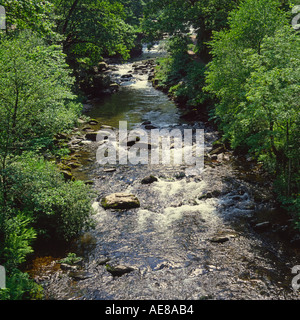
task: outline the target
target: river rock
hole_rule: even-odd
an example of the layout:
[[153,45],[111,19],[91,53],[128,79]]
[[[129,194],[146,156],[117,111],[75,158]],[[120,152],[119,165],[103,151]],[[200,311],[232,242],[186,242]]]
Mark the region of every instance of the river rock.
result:
[[119,265],[114,267],[107,264],[106,266],[106,270],[110,273],[115,277],[120,277],[135,270],[135,269],[123,265]]
[[145,129],[148,130],[158,129],[157,128],[157,127],[151,124],[147,125],[145,125]]
[[101,129],[113,130],[115,129],[111,126],[105,125],[101,125]]
[[61,270],[66,271],[76,271],[78,268],[78,266],[75,266],[64,263],[61,263],[60,266]]
[[90,125],[97,125],[98,123],[98,121],[94,119],[91,119],[89,122]]
[[145,121],[141,124],[145,126],[146,125],[151,125],[151,121]]
[[140,207],[140,203],[137,197],[131,194],[123,193],[117,193],[107,196],[101,200],[101,205],[102,205],[104,209],[129,209],[136,208]]
[[108,65],[104,62],[100,62],[98,65],[98,69],[99,71],[103,71],[108,69]]
[[108,169],[104,169],[103,172],[108,173],[116,172],[116,168],[106,168]]
[[223,243],[227,242],[231,239],[233,238],[237,238],[239,234],[233,231],[224,231],[217,234],[209,240],[213,243]]
[[89,133],[88,133],[85,135],[85,139],[89,141],[95,142],[97,141],[97,137],[98,133],[96,132],[91,132]]
[[114,83],[110,84],[110,89],[114,92],[118,91],[119,89],[119,85],[117,83]]
[[130,73],[128,74],[123,75],[122,74],[121,79],[125,80],[123,79],[127,80],[132,78],[134,76]]
[[84,271],[70,271],[69,276],[75,281],[80,281],[85,280],[92,277],[92,274],[89,273]]
[[89,145],[93,142],[89,140],[84,140],[80,142],[80,145],[84,146]]
[[82,165],[80,163],[76,162],[71,162],[66,165],[74,169],[77,168],[81,167]]
[[258,232],[263,232],[267,231],[271,229],[271,223],[268,221],[260,223],[259,223],[254,226],[254,229]]
[[152,176],[146,177],[143,179],[142,179],[141,183],[144,184],[151,184],[158,181],[158,180],[155,176],[151,175]]
[[220,236],[216,236],[210,239],[211,242],[216,243],[224,243],[230,240],[230,238],[229,237],[224,235],[225,236],[218,235]]
[[71,172],[69,172],[64,170],[60,172],[63,174],[65,180],[68,181],[74,181],[75,179]]

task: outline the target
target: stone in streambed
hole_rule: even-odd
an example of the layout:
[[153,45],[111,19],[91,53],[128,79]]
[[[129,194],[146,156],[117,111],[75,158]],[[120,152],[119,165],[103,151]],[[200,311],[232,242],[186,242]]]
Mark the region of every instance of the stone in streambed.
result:
[[215,236],[210,239],[209,238],[210,242],[215,243],[224,243],[229,241],[230,239],[238,237],[238,234],[234,232],[222,232],[215,235]]
[[143,184],[151,184],[158,181],[158,180],[155,176],[151,175],[152,176],[146,177],[140,182]]
[[98,132],[91,132],[85,135],[85,139],[89,141],[96,142],[97,140],[97,138]]
[[121,193],[117,193],[109,195],[102,199],[101,204],[104,209],[127,209],[138,208],[140,207],[140,203],[137,197],[131,194]]
[[268,221],[260,223],[259,223],[254,226],[254,230],[258,232],[263,232],[268,231],[270,230],[272,225],[270,225],[272,224]]
[[133,268],[121,265],[119,265],[115,267],[111,266],[108,263],[106,266],[106,270],[110,273],[115,277],[119,277],[123,276],[123,275],[131,272],[135,270]]

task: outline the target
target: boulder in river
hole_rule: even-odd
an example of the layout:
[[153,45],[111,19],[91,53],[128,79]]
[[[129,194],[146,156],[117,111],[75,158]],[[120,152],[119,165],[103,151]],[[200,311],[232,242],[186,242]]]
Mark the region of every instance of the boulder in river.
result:
[[215,243],[224,243],[230,240],[230,239],[238,237],[238,234],[236,232],[232,231],[233,232],[229,231],[228,232],[224,231],[224,232],[217,233],[215,236],[210,239],[210,242]]
[[115,267],[111,266],[108,263],[106,266],[106,270],[110,273],[115,277],[121,277],[123,275],[131,272],[135,270],[133,268],[121,265],[119,265]]
[[151,175],[148,177],[144,177],[146,178],[142,179],[141,183],[144,184],[151,184],[158,181],[158,180],[155,176]]
[[98,65],[98,69],[99,71],[103,71],[108,69],[108,65],[104,62],[100,62]]
[[93,142],[97,141],[97,134],[99,133],[95,132],[89,132],[91,133],[87,133],[85,136],[85,139],[89,141],[93,141]]
[[104,209],[129,209],[136,208],[140,207],[140,203],[137,197],[131,194],[123,193],[115,193],[110,195],[109,195],[102,199],[101,204],[102,205]]

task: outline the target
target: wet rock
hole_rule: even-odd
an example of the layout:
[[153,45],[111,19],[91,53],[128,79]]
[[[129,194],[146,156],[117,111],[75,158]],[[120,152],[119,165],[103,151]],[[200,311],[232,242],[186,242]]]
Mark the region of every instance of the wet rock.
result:
[[116,83],[112,83],[110,86],[110,88],[113,92],[117,92],[118,91],[120,86]]
[[101,129],[113,130],[115,129],[111,126],[105,125],[101,125]]
[[175,174],[175,178],[177,179],[181,179],[186,177],[186,176],[185,172],[179,172]]
[[210,239],[209,238],[210,242],[217,243],[224,243],[229,241],[230,239],[238,237],[238,234],[236,232],[232,231],[223,231],[221,232],[220,232]]
[[129,74],[122,75],[121,78],[123,80],[128,80],[134,77],[133,76],[130,72]]
[[83,139],[76,139],[72,140],[68,143],[70,146],[74,146],[79,145],[82,140]]
[[271,223],[268,221],[260,223],[259,223],[254,226],[254,230],[258,232],[264,232],[270,230],[271,226]]
[[92,125],[97,125],[98,123],[98,121],[94,119],[93,119],[89,121],[89,124]]
[[219,146],[221,147],[217,147],[217,148],[212,150],[210,153],[210,155],[216,155],[221,154],[226,151],[224,146]]
[[211,242],[216,243],[224,243],[230,240],[231,239],[227,236],[223,236],[219,235],[221,236],[216,236],[210,239]]
[[220,197],[222,194],[223,193],[219,190],[212,190],[214,191],[210,191],[205,194],[202,195],[198,197],[199,200],[203,200],[207,199],[216,198]]
[[130,147],[134,145],[138,142],[140,141],[140,137],[135,137],[137,138],[130,138],[127,142],[127,146]]
[[145,121],[141,124],[145,126],[146,125],[150,125],[151,123],[151,121]]
[[100,71],[104,71],[108,69],[108,65],[104,62],[100,62],[98,65],[98,70]]
[[147,125],[145,125],[145,129],[148,130],[158,129],[157,128],[157,127],[151,124]]
[[84,145],[89,145],[93,142],[88,140],[83,140],[80,142],[80,145],[86,146]]
[[67,164],[69,167],[74,168],[78,168],[82,166],[80,163],[76,162],[71,162]]
[[85,139],[89,141],[95,142],[97,141],[97,137],[98,133],[96,132],[91,132],[85,135]]
[[108,169],[104,169],[103,172],[110,173],[117,171],[116,170],[116,168],[106,168]]
[[70,277],[73,278],[74,281],[80,281],[85,280],[92,277],[93,276],[89,273],[84,271],[71,271],[69,274]]
[[84,184],[88,186],[89,184],[89,186],[94,185],[94,181],[90,180],[86,180],[88,181],[84,181]]
[[67,165],[62,163],[60,163],[59,162],[58,167],[62,172],[64,171],[71,172],[72,170],[70,169],[72,168]]
[[84,124],[87,122],[84,120],[79,118],[77,121],[79,124]]
[[71,172],[69,172],[64,170],[60,172],[63,174],[65,180],[68,181],[74,181],[75,179]]
[[154,73],[150,73],[148,77],[149,82],[150,81],[154,79],[155,75]]
[[106,266],[106,270],[110,273],[115,277],[120,277],[135,270],[135,269],[123,265],[119,265],[114,267],[107,264]]
[[155,176],[151,175],[152,176],[146,177],[140,182],[143,184],[151,184],[158,181],[158,180]]
[[70,265],[65,263],[61,263],[60,266],[61,270],[66,271],[77,271],[78,267],[76,266]]
[[137,197],[131,194],[121,193],[116,193],[110,195],[106,197],[101,200],[101,205],[102,205],[104,209],[129,209],[136,208],[140,207],[140,203]]
[[111,259],[106,257],[103,257],[99,259],[98,258],[97,265],[102,266],[107,264]]

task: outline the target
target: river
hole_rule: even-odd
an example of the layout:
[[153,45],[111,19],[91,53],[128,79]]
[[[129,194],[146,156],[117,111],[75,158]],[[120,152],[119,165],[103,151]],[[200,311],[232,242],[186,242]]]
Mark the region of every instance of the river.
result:
[[[73,250],[85,259],[81,270],[74,272],[57,270],[43,281],[47,299],[101,300],[106,299],[122,300],[171,299],[227,299],[299,299],[299,294],[293,291],[291,285],[293,277],[291,269],[300,262],[298,248],[273,231],[277,228],[281,229],[290,222],[284,213],[274,207],[269,194],[268,184],[255,164],[237,157],[230,151],[225,151],[214,157],[205,157],[205,170],[197,176],[185,176],[186,166],[146,165],[115,165],[110,173],[95,162],[97,143],[92,143],[81,150],[83,167],[74,172],[80,177],[85,176],[94,181],[94,189],[97,196],[94,202],[96,227],[80,238]],[[140,61],[165,54],[156,47],[134,61],[116,67],[112,77],[121,84],[118,92],[95,103],[87,115],[103,124],[118,128],[119,121],[127,121],[129,129],[144,128],[142,123],[147,121],[159,129],[205,129],[205,154],[213,150],[213,143],[219,136],[215,129],[200,122],[186,122],[180,119],[181,111],[165,94],[155,89],[148,80],[148,72],[134,73],[134,65]],[[116,192],[127,192],[135,195],[140,201],[140,208],[120,211],[103,209],[99,202],[103,197]],[[126,265],[134,270],[119,277],[113,277],[105,267],[106,261],[111,266]],[[141,184],[141,180],[150,175],[156,176],[158,180],[151,184]],[[258,223],[269,221],[268,229],[260,231]],[[133,74],[125,81],[121,81],[127,74]],[[101,128],[96,125],[95,130]]]

